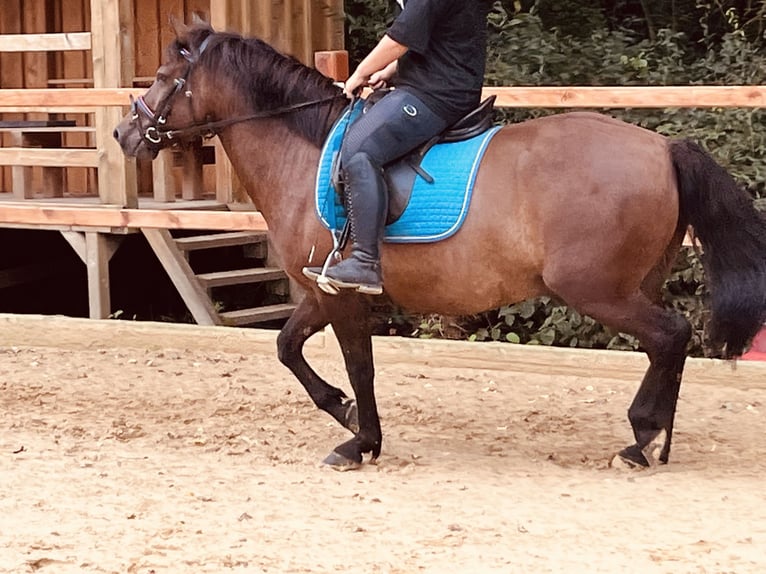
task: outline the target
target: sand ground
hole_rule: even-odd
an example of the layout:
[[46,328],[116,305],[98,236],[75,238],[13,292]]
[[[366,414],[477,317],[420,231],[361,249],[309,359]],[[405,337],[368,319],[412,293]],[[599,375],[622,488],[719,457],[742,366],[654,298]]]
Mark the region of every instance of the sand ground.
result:
[[[378,366],[377,390],[385,437],[381,460],[352,473],[337,473],[318,464],[348,434],[314,406],[290,373],[277,362],[276,354],[175,342],[133,339],[119,346],[84,328],[62,333],[61,321],[37,329],[37,344],[13,344],[13,333],[4,328],[0,348],[0,572],[165,574],[214,572],[531,573],[545,572],[758,573],[766,571],[766,417],[766,389],[746,390],[727,384],[684,384],[680,398],[671,465],[637,473],[608,467],[613,454],[632,440],[625,414],[637,384],[599,375],[579,376],[423,365],[410,357]],[[326,378],[347,389],[339,360],[322,354],[312,362]]]

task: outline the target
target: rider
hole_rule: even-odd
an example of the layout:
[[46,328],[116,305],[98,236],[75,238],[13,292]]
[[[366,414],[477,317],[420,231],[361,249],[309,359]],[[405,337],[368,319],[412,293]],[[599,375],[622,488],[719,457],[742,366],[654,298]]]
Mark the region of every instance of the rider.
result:
[[[397,15],[387,32],[346,81],[344,91],[350,99],[363,86],[378,88],[390,81],[395,87],[349,127],[340,150],[352,244],[350,257],[327,269],[326,278],[335,288],[350,288],[366,294],[381,294],[383,290],[379,253],[388,206],[388,194],[382,174],[382,167],[425,143],[477,107],[480,100],[486,60],[487,16],[491,0],[397,0]],[[322,268],[304,268],[304,274],[314,280],[320,275]]]

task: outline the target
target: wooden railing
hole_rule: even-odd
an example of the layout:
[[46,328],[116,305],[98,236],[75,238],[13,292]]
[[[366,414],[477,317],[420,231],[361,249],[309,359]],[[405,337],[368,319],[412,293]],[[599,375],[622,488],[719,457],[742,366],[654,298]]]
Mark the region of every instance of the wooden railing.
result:
[[[634,107],[648,108],[687,107],[721,108],[728,107],[766,107],[766,86],[686,86],[682,87],[487,87],[484,95],[497,95],[497,106],[536,108],[611,108]],[[34,89],[16,90],[0,89],[0,111],[31,111],[40,112],[91,111],[104,107],[124,110],[131,94],[137,95],[142,89],[117,88],[113,89]],[[20,148],[0,148],[0,165],[36,165],[40,166],[83,165],[119,165],[124,159],[120,150],[113,147],[108,151],[103,149],[89,150],[68,149],[55,151]],[[0,220],[19,222],[25,217],[31,217],[31,210],[9,205],[0,207]],[[87,225],[109,227],[114,225],[114,215],[106,213],[102,222],[92,209],[87,209]],[[163,217],[168,228],[178,226],[178,212],[169,211],[155,217],[153,225],[161,226]],[[113,125],[97,126],[97,131],[112,133]],[[111,207],[126,207],[123,202],[106,200]],[[242,225],[252,229],[253,221],[242,219]],[[107,163],[103,159],[104,154],[116,154]],[[228,229],[236,228],[236,223],[224,225]],[[66,208],[60,208],[57,217],[61,217]],[[113,181],[108,174],[103,181]]]

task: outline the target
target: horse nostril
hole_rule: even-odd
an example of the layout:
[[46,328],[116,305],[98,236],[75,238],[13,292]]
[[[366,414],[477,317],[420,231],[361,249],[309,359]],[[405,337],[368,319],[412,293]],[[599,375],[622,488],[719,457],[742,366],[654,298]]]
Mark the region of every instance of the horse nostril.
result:
[[118,142],[120,138],[120,133],[118,129],[116,127],[113,132],[113,136]]

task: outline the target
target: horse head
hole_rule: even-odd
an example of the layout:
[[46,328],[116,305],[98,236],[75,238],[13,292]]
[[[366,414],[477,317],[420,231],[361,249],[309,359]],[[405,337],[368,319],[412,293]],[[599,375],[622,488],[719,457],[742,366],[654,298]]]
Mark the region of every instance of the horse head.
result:
[[201,94],[206,92],[207,75],[198,73],[201,67],[201,60],[215,32],[209,24],[195,15],[194,23],[188,26],[175,19],[170,19],[177,37],[167,48],[162,65],[158,68],[154,81],[145,94],[135,99],[131,98],[131,107],[129,112],[116,127],[113,134],[127,155],[143,158],[154,159],[161,149],[176,145],[185,145],[207,134],[203,126],[212,119],[204,98],[194,96],[195,92]]

